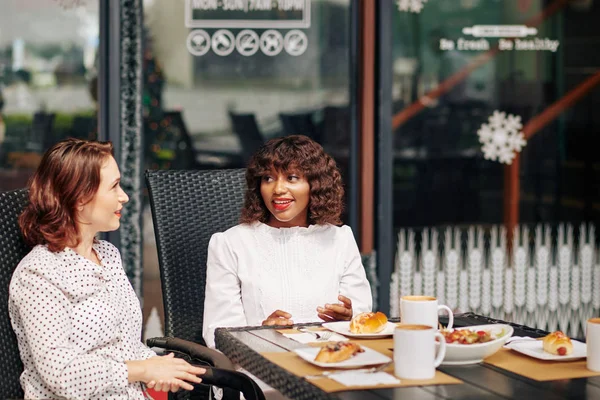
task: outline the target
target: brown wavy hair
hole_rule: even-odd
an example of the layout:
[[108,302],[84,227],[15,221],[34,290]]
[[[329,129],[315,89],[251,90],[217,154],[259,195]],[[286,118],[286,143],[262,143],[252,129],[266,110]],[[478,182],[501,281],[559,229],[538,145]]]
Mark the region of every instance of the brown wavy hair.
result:
[[261,179],[273,169],[277,171],[297,171],[307,180],[310,186],[310,197],[308,213],[308,223],[320,225],[325,224],[341,225],[340,216],[343,210],[343,198],[344,192],[341,175],[333,158],[324,151],[321,145],[304,135],[293,135],[285,137],[273,139],[264,144],[250,159],[246,172],[246,178],[247,188],[245,194],[245,200],[240,219],[241,223],[268,222],[271,214],[264,203],[260,191]]
[[113,155],[113,145],[109,142],[90,141],[70,138],[57,143],[45,153],[35,173],[29,183],[29,202],[19,218],[19,223],[26,242],[30,245],[46,244],[49,250],[55,252],[61,251],[66,247],[76,247],[80,242],[79,232],[76,222],[77,207],[92,200],[100,185],[100,171],[107,158]]

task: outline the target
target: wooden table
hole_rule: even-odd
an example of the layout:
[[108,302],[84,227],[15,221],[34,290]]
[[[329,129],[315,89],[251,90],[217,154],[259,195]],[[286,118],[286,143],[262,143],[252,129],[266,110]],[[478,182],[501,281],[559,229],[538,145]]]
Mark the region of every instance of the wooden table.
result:
[[[463,366],[440,366],[441,371],[462,380],[464,384],[412,387],[388,389],[355,390],[333,393],[327,393],[303,379],[276,365],[263,357],[260,353],[273,352],[287,352],[303,345],[285,337],[270,327],[245,327],[243,328],[219,328],[216,332],[216,346],[233,361],[291,399],[310,400],[324,399],[365,400],[398,399],[421,400],[450,399],[528,399],[543,400],[566,399],[600,399],[600,377],[584,378],[556,381],[540,382],[485,364],[479,364]],[[493,319],[470,313],[455,315],[455,327],[507,322]],[[511,323],[515,329],[514,336],[544,336],[547,332]]]

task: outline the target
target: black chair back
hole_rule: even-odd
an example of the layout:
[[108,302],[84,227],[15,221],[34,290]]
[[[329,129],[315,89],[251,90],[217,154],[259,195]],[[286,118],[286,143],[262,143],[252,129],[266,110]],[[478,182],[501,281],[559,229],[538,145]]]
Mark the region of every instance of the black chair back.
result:
[[20,261],[30,250],[23,240],[18,223],[18,217],[28,202],[28,193],[26,189],[17,190],[0,193],[0,353],[1,357],[0,362],[0,398],[23,398],[24,394],[20,385],[19,377],[24,369],[20,357],[17,339],[12,328],[8,312],[8,305],[9,285],[13,272]]
[[255,115],[251,113],[245,114],[237,114],[229,111],[229,115],[231,122],[233,131],[239,139],[241,146],[243,161],[246,163],[255,152],[262,146],[265,141],[257,122]]
[[33,117],[31,135],[27,150],[31,151],[42,152],[49,148],[54,142],[52,135],[52,129],[56,114],[54,113],[36,112]]
[[313,119],[314,112],[304,112],[302,113],[279,113],[279,117],[281,121],[285,135],[305,135],[318,142],[321,142],[321,138]]
[[184,339],[205,345],[202,335],[208,243],[213,233],[224,231],[238,223],[245,190],[245,168],[225,170],[168,170],[146,171],[146,180],[149,193],[158,254],[165,315],[165,332],[166,336]]
[[98,130],[97,117],[95,116],[74,116],[71,128],[71,136],[76,138],[88,140],[95,140],[97,137],[97,128]]
[[322,143],[324,147],[343,148],[348,148],[349,146],[351,116],[350,115],[350,108],[347,106],[326,106],[324,110],[323,131],[321,135]]

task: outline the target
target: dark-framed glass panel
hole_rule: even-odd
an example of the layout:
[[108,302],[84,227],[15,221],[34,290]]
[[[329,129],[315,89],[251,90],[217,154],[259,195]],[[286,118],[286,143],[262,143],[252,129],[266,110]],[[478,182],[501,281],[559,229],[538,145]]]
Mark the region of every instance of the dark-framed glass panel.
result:
[[[351,149],[351,136],[356,124],[356,116],[351,111],[354,105],[355,69],[356,58],[352,21],[353,0],[233,1],[184,1],[156,0],[145,5],[144,114],[145,169],[207,169],[244,167],[252,153],[268,139],[293,134],[304,134],[319,142],[336,160],[342,172],[347,194],[351,191],[350,165],[355,159]],[[145,309],[162,308],[161,299],[151,294],[160,292],[156,254],[150,211],[147,207],[144,214]],[[356,212],[356,205],[347,196],[344,222],[349,224],[349,215]]]
[[94,0],[70,6],[68,2],[56,2],[8,1],[2,3],[0,19],[0,191],[24,187],[40,161],[42,155],[51,145],[66,137],[93,139],[97,137],[97,60],[99,40],[99,2]]
[[456,310],[473,311],[551,330],[562,329],[576,336],[583,333],[585,319],[599,310],[600,295],[596,294],[600,278],[596,229],[600,215],[600,159],[596,151],[600,121],[595,111],[600,103],[600,61],[596,49],[600,40],[600,4],[593,1],[508,0],[498,1],[470,0],[451,1],[433,0],[419,2],[395,1],[392,29],[392,77],[393,203],[393,227],[398,236],[390,302],[392,313],[398,313],[399,294],[433,294]]

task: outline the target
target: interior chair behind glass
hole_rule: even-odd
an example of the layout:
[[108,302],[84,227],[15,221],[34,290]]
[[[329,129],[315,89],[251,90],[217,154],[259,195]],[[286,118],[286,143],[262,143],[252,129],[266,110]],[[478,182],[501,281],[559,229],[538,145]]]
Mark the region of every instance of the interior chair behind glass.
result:
[[98,129],[96,116],[74,116],[70,132],[71,136],[77,138],[87,140],[95,140],[97,137],[97,131]]
[[281,121],[285,135],[305,135],[318,142],[321,142],[321,137],[313,120],[313,116],[314,112],[300,112],[296,113],[279,113],[279,117]]
[[55,113],[48,113],[41,111],[43,112],[36,112],[33,117],[31,136],[30,141],[27,145],[29,151],[43,152],[54,144],[52,133],[53,126],[56,115]]
[[11,325],[8,310],[8,292],[10,280],[15,269],[19,262],[30,250],[23,240],[17,221],[20,214],[27,202],[27,190],[22,189],[0,193],[0,356],[0,398],[22,398],[24,394],[21,388],[19,378],[23,370],[23,366],[20,357],[17,340]]
[[214,150],[204,149],[202,143],[195,143],[191,135],[188,130],[181,111],[167,110],[163,114],[163,119],[171,129],[177,132],[178,143],[177,146],[177,159],[173,161],[169,169],[207,169],[230,168],[242,167],[243,164],[241,155],[231,150],[224,149]]
[[230,111],[229,115],[233,130],[240,142],[243,161],[246,163],[255,152],[266,141],[260,130],[258,123],[254,114],[250,113],[235,113]]
[[333,148],[340,148],[344,149],[349,147],[350,129],[350,108],[347,106],[330,106],[332,105],[324,107],[324,114],[322,138],[323,145],[326,150]]

